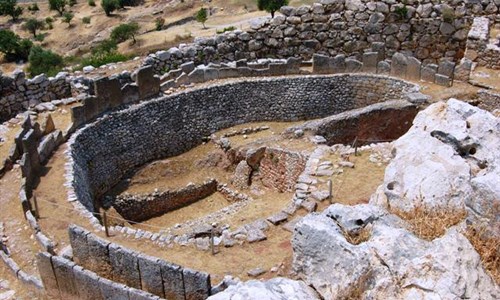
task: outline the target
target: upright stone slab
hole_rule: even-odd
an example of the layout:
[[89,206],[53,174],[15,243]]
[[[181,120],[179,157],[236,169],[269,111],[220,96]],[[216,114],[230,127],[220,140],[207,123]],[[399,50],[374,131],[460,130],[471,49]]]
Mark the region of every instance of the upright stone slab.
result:
[[379,57],[377,52],[365,52],[367,53],[363,53],[363,66],[362,71],[368,73],[377,73],[377,69],[378,59]]
[[385,75],[389,75],[391,70],[391,64],[386,61],[379,61],[377,65],[377,74]]
[[99,113],[103,112],[118,106],[121,104],[122,100],[121,88],[119,80],[116,78],[101,77],[94,81],[94,90],[95,94],[98,99],[98,109]]
[[452,86],[452,79],[447,76],[440,74],[436,74],[435,77],[435,82],[436,84],[441,86],[448,87]]
[[373,42],[371,48],[372,52],[376,52],[378,56],[378,61],[383,61],[385,58],[385,43],[383,42]]
[[91,96],[84,99],[83,102],[85,117],[86,122],[93,119],[94,118],[102,112],[104,110],[101,110],[99,101],[100,101],[97,97]]
[[185,73],[188,74],[194,70],[195,68],[195,63],[192,61],[188,62],[187,62],[180,65],[180,69]]
[[395,53],[392,58],[391,65],[391,76],[397,77],[405,79],[407,74],[407,67],[408,63],[407,58],[404,54],[399,53]]
[[79,299],[79,289],[76,284],[74,275],[73,270],[75,263],[58,256],[52,256],[52,262],[60,293],[62,299],[75,299],[75,300]]
[[160,89],[160,80],[156,75],[155,77],[154,71],[152,66],[145,66],[137,70],[136,80],[139,90],[139,98],[142,100],[159,95]]
[[183,276],[183,270],[180,266],[168,263],[164,261],[160,260],[160,265],[162,276],[163,284],[164,288],[165,298],[171,300],[185,300],[185,292]]
[[78,287],[79,291],[79,298],[82,300],[105,300],[102,295],[99,288],[99,276],[92,272],[84,269],[80,266],[76,265],[73,268],[76,286]]
[[125,285],[117,283],[116,283],[105,278],[100,278],[99,282],[99,286],[94,288],[99,288],[101,294],[104,299],[121,300],[129,300],[128,289]]
[[112,278],[112,267],[109,258],[109,254],[108,247],[110,243],[106,241],[99,238],[93,234],[87,234],[87,241],[89,257],[87,261],[81,263],[83,267],[92,271],[96,273],[101,277]]
[[289,57],[287,60],[286,64],[287,66],[287,74],[291,75],[296,74],[300,74],[300,70],[302,59],[300,58],[293,57]]
[[109,257],[110,263],[112,267],[112,277],[106,277],[111,279],[117,282],[122,283],[130,287],[141,289],[141,275],[139,271],[138,261],[136,253],[130,250],[119,246],[113,243],[111,243],[108,248],[109,252]]
[[160,297],[165,298],[163,287],[163,284],[159,259],[141,254],[138,257],[138,262],[140,273],[142,290],[143,290]]
[[417,58],[413,57],[408,57],[407,60],[408,64],[407,69],[407,79],[415,81],[419,81],[421,76],[421,63]]
[[160,297],[153,295],[144,291],[132,288],[129,288],[128,292],[129,300],[160,300]]
[[205,73],[204,69],[197,68],[190,73],[189,73],[188,77],[187,82],[192,83],[201,83],[205,81]]
[[125,85],[124,85],[122,89],[121,90],[123,97],[123,104],[129,104],[138,103],[140,100],[139,88],[136,83],[129,83]]
[[89,251],[87,241],[87,236],[89,232],[80,227],[71,224],[68,230],[70,242],[72,249],[74,262],[79,265],[85,265],[85,262],[90,259],[89,255]]
[[40,276],[43,283],[46,295],[48,299],[61,299],[58,286],[57,281],[52,264],[51,259],[52,255],[46,252],[40,252],[37,256],[37,265]]
[[204,71],[204,81],[208,81],[217,80],[219,79],[219,70],[214,68],[206,68]]
[[287,65],[283,63],[270,63],[269,66],[269,68],[271,76],[279,76],[286,75],[287,73]]
[[355,59],[349,58],[345,60],[346,66],[345,72],[348,73],[354,73],[361,72],[361,71],[363,67],[363,63]]
[[337,55],[331,60],[332,70],[333,68],[333,73],[344,73],[346,69],[345,55],[341,54]]
[[421,68],[421,80],[426,82],[430,82],[434,83],[435,81],[435,76],[437,72],[438,66],[434,64],[430,64]]
[[454,79],[457,80],[463,81],[465,82],[469,80],[473,62],[471,60],[464,57],[465,58],[462,58],[459,65],[455,68],[454,73]]
[[330,74],[332,70],[331,71],[330,61],[330,57],[324,55],[318,54],[314,54],[312,59],[313,63],[313,73],[316,74]]
[[76,128],[86,123],[85,113],[85,109],[83,105],[79,106],[77,106],[71,107],[71,117],[72,119],[73,127]]
[[204,300],[210,296],[211,283],[210,282],[210,276],[209,274],[185,268],[183,271],[184,284],[185,292],[185,300]]
[[439,64],[438,67],[438,71],[437,73],[448,77],[453,79],[453,75],[455,67],[455,63],[450,61],[446,59],[442,59]]
[[220,69],[219,70],[219,78],[222,79],[232,78],[239,77],[239,74],[237,69],[235,68],[222,68]]

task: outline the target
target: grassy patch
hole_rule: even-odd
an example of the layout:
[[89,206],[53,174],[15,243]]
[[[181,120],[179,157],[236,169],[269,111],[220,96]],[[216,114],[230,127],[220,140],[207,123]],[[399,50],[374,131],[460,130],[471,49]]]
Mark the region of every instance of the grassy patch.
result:
[[471,225],[473,226],[468,226],[464,234],[469,240],[475,249],[480,255],[483,266],[489,273],[493,280],[498,284],[500,284],[500,239],[491,237],[486,235],[485,232],[486,228],[479,226],[475,226]]

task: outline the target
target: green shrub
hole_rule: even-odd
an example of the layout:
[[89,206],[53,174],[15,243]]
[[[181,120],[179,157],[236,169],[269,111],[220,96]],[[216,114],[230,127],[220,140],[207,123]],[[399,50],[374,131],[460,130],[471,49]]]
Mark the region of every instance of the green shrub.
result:
[[280,10],[279,9],[283,6],[289,5],[288,4],[289,0],[257,0],[257,5],[259,10],[264,10],[270,13],[271,13],[271,17],[274,18],[274,16],[275,12]]
[[205,22],[206,22],[208,17],[207,10],[204,8],[200,8],[200,9],[195,16],[197,22],[202,23],[204,29],[205,27],[206,29]]
[[0,16],[2,15],[6,15],[11,16],[12,20],[15,21],[22,15],[23,8],[19,6],[16,5],[18,1],[14,0],[0,0]]
[[70,7],[72,7],[77,4],[77,0],[69,0],[68,3]]
[[113,52],[117,50],[117,42],[111,39],[107,39],[102,41],[101,42],[92,48],[92,55],[99,55]]
[[399,16],[399,18],[403,20],[407,18],[408,10],[405,4],[404,6],[400,6],[396,7],[394,12]]
[[52,17],[47,17],[45,18],[45,22],[48,26],[48,29],[53,29],[53,23],[54,21]]
[[110,36],[114,40],[118,43],[125,41],[131,38],[133,41],[133,43],[136,43],[135,35],[139,32],[139,26],[137,22],[133,22],[129,23],[121,24],[113,29]]
[[67,5],[67,0],[49,0],[49,9],[52,10],[56,10],[59,14],[62,17],[65,10],[65,6]]
[[226,27],[220,30],[216,30],[217,35],[218,34],[221,34],[225,32],[232,31],[236,30],[237,28],[233,26],[228,26],[230,27]]
[[83,58],[80,64],[83,68],[83,66],[88,66],[90,65],[97,68],[98,67],[106,64],[119,62],[128,60],[130,57],[120,53],[114,51],[109,53],[104,53],[97,55],[92,55],[86,58]]
[[85,24],[90,24],[91,22],[91,17],[83,17],[82,19],[82,23]]
[[70,23],[74,16],[73,13],[69,12],[65,12],[63,15],[63,20],[61,21],[68,23],[68,27],[72,26],[71,25]]
[[442,17],[443,21],[451,24],[452,23],[453,23],[456,17],[454,9],[450,7],[444,7],[442,11]]
[[94,0],[88,0],[88,5],[92,7],[95,7],[96,5],[96,4]]
[[33,4],[28,6],[28,10],[32,12],[33,13],[40,10],[37,4],[38,3],[33,3]]
[[29,65],[28,70],[32,76],[38,75],[44,73],[50,76],[56,75],[62,68],[64,66],[62,57],[56,54],[49,50],[44,49],[39,46],[32,46],[28,59]]
[[119,1],[117,0],[102,0],[101,2],[101,6],[105,12],[106,16],[111,16],[111,13],[120,7]]
[[22,26],[23,29],[31,33],[36,40],[37,35],[37,31],[44,28],[44,23],[43,21],[32,18],[31,18],[27,20],[26,21]]
[[157,31],[161,31],[162,30],[165,23],[165,19],[160,17],[159,17],[155,19],[155,28]]
[[4,54],[7,61],[27,60],[31,47],[34,45],[29,39],[22,39],[12,31],[3,29],[0,29],[0,52]]

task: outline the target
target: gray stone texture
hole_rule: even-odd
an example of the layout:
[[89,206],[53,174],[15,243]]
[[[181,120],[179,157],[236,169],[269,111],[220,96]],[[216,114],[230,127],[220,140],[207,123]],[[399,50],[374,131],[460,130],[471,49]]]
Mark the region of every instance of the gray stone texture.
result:
[[103,240],[92,234],[88,234],[87,239],[88,253],[89,255],[87,260],[81,262],[83,267],[92,271],[96,273],[101,277],[112,278],[112,267],[109,258],[109,254],[108,247],[110,243],[104,240]]
[[437,71],[437,65],[431,64],[428,65],[421,68],[421,80],[427,82],[435,82],[435,79]]
[[61,257],[57,256],[52,256],[52,263],[55,275],[57,279],[57,283],[59,288],[61,299],[79,299],[79,288],[76,283],[74,275],[73,268],[75,265],[74,263]]
[[94,81],[94,88],[95,94],[98,99],[98,105],[97,112],[103,112],[109,109],[111,109],[120,105],[122,99],[121,88],[119,80],[116,78],[103,77]]
[[154,71],[152,66],[144,66],[137,70],[136,81],[137,86],[138,84],[139,92],[139,98],[142,100],[153,97],[158,95],[160,91],[160,79],[154,75]]
[[163,287],[163,284],[159,259],[141,254],[138,257],[138,262],[140,273],[142,290],[158,296],[162,298],[165,298]]
[[406,56],[404,54],[400,53],[396,53],[392,58],[391,69],[391,76],[399,77],[402,78],[406,78],[407,74],[407,70],[408,60]]
[[185,300],[185,292],[183,274],[183,270],[180,266],[172,264],[162,261],[160,261],[160,266],[162,275],[165,297],[166,299],[179,300]]
[[109,250],[109,260],[112,267],[111,276],[104,276],[116,282],[122,283],[130,287],[141,289],[141,275],[138,264],[137,254],[130,250],[119,246],[115,244],[110,244],[108,248]]
[[46,295],[49,299],[60,299],[59,289],[54,271],[51,260],[52,255],[46,252],[40,252],[37,256],[37,268],[44,286],[44,288]]
[[128,288],[125,285],[117,283],[114,282],[105,278],[101,278],[99,281],[99,286],[95,288],[99,288],[101,292],[103,299],[122,300],[129,300]]
[[377,67],[379,56],[378,52],[365,52],[367,53],[363,53],[363,72],[370,73],[377,73]]
[[99,281],[100,277],[96,274],[87,270],[86,270],[79,266],[74,266],[73,271],[76,285],[79,291],[79,299],[84,300],[104,300],[104,299],[99,288]]
[[74,225],[70,225],[68,229],[70,243],[72,248],[73,254],[73,259],[77,265],[84,265],[87,260],[89,260],[89,251],[87,243],[87,236],[88,232],[84,230],[80,227]]
[[407,60],[408,63],[407,68],[407,79],[410,80],[415,81],[419,81],[421,76],[421,62],[417,59],[414,57],[408,57]]
[[185,268],[183,271],[183,275],[185,291],[185,300],[202,300],[208,298],[210,295],[210,291],[211,287],[210,282],[210,275],[206,273],[200,272]]

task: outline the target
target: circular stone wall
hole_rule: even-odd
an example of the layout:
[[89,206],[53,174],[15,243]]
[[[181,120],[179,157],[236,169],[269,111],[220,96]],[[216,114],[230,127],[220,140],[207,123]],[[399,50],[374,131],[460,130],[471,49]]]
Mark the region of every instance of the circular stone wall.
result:
[[110,113],[77,131],[70,140],[70,156],[72,163],[70,170],[71,185],[78,200],[90,211],[94,211],[94,199],[112,187],[128,172],[152,160],[178,155],[202,143],[202,138],[221,129],[244,123],[264,121],[297,121],[323,117],[362,107],[379,102],[396,99],[405,99],[405,93],[418,89],[414,84],[383,76],[357,75],[343,74],[339,75],[275,78],[242,80],[226,84],[210,86],[156,99],[118,111]]

